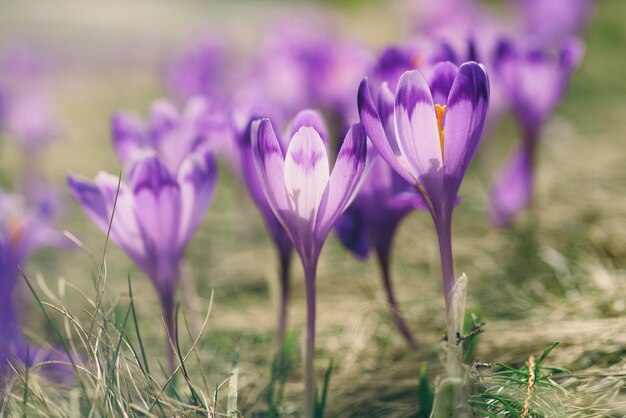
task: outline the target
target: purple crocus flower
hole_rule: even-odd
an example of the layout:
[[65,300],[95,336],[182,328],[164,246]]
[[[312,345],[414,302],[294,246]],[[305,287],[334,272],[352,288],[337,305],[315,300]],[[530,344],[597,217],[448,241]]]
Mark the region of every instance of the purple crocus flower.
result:
[[177,54],[167,65],[165,73],[165,83],[169,90],[177,97],[183,99],[188,99],[194,96],[201,95],[215,99],[223,96],[225,92],[224,86],[228,84],[229,65],[224,65],[231,60],[226,43],[218,36],[214,34],[204,34]]
[[479,61],[479,56],[488,54],[479,53],[476,39],[472,36],[467,36],[460,39],[449,39],[444,36],[437,37],[433,39],[421,36],[415,36],[403,44],[389,46],[381,51],[375,63],[372,67],[370,73],[372,86],[377,87],[385,81],[390,91],[396,91],[399,79],[407,71],[419,69],[426,79],[431,79],[434,67],[439,63],[448,61],[458,65],[470,61]]
[[[33,346],[29,347],[21,332],[14,291],[21,273],[20,272],[32,254],[42,247],[54,247],[66,249],[73,248],[72,242],[50,226],[53,217],[47,207],[28,207],[23,197],[17,194],[7,193],[0,188],[0,392],[5,382],[9,368],[7,361],[12,361],[16,359],[31,366],[41,358],[52,354]],[[45,366],[44,371],[57,375],[62,374],[68,375],[65,366]],[[38,357],[34,355],[36,351],[40,353]]]
[[518,8],[522,19],[522,29],[529,35],[536,36],[549,43],[556,42],[561,42],[569,36],[580,34],[587,25],[592,15],[595,4],[594,0],[512,0],[513,6]]
[[12,96],[8,96],[4,106],[3,123],[7,133],[13,138],[17,139],[24,150],[30,153],[38,151],[42,145],[60,137],[62,131],[49,96],[45,91],[40,90],[38,91],[22,92]]
[[43,57],[33,49],[20,46],[15,46],[0,53],[0,130],[4,131],[12,138],[18,142],[24,151],[30,154],[40,151],[45,144],[60,137],[62,133],[61,125],[55,111],[50,89],[46,81],[48,69]]
[[412,40],[404,45],[394,46],[389,46],[381,51],[376,62],[371,71],[373,80],[376,86],[383,82],[387,82],[388,86],[392,91],[396,90],[398,81],[404,72],[416,69],[424,71],[438,63],[444,61],[457,62],[457,53],[449,43],[441,40],[437,41],[433,41],[426,39],[420,38]]
[[[72,175],[68,175],[68,183],[71,193],[98,227],[106,233],[111,221],[110,239],[119,246],[152,281],[160,298],[168,333],[173,339],[175,330],[173,314],[176,287],[181,275],[181,263],[186,246],[200,225],[202,217],[211,203],[217,176],[216,164],[211,152],[193,152],[182,160],[178,169],[172,169],[167,160],[154,152],[148,153],[137,159],[127,177],[118,187],[118,177],[103,172],[99,173],[93,182]],[[168,341],[170,371],[173,370],[173,351]]]
[[307,327],[305,357],[306,417],[314,417],[314,379],[313,360],[315,344],[315,284],[318,259],[327,235],[337,219],[350,203],[356,193],[366,165],[366,135],[361,124],[353,125],[346,135],[331,174],[329,167],[328,153],[322,136],[326,130],[323,126],[319,127],[296,120],[291,125],[291,136],[285,145],[279,140],[269,119],[262,119],[254,122],[252,136],[254,157],[258,172],[260,183],[270,207],[286,231],[300,257],[304,269],[307,306]]
[[[278,348],[282,346],[286,329],[287,313],[290,291],[289,267],[290,267],[293,245],[289,236],[283,225],[274,213],[264,193],[256,166],[253,150],[252,137],[252,128],[253,122],[258,117],[251,117],[250,121],[238,136],[242,177],[250,195],[263,216],[267,228],[277,248],[279,254],[280,274],[280,287],[281,293],[280,298],[278,332]],[[316,130],[326,145],[328,144],[328,136],[324,122],[319,113],[311,110],[303,110],[295,116],[288,129],[285,136],[276,135],[278,142],[286,149],[283,138],[290,138],[295,134],[295,130],[304,127],[309,127]]]
[[[357,257],[364,259],[368,257],[371,249],[375,251],[380,268],[388,304],[395,324],[410,345],[415,346],[416,342],[412,332],[401,314],[393,288],[390,272],[391,251],[393,238],[400,223],[410,212],[416,209],[426,210],[426,206],[422,198],[409,183],[392,170],[390,166],[377,154],[373,159],[370,171],[353,203],[337,221],[335,230],[341,242],[349,248]],[[390,117],[386,123],[393,123]],[[370,155],[376,151],[370,150]]]
[[113,116],[111,122],[111,130],[114,147],[119,158],[127,169],[132,167],[135,161],[142,158],[147,153],[156,152],[170,171],[175,173],[190,154],[195,153],[200,153],[210,150],[217,153],[222,151],[226,141],[221,140],[229,134],[229,124],[225,115],[217,107],[217,103],[202,97],[196,96],[187,101],[182,111],[169,101],[163,99],[155,101],[151,106],[149,119],[146,123],[138,114],[127,112],[116,112]]
[[327,111],[341,124],[340,128],[345,132],[349,127],[351,122],[358,119],[358,113],[354,101],[357,86],[359,81],[371,66],[372,60],[369,51],[359,44],[350,40],[340,40],[332,42],[333,47],[329,52],[327,62],[321,75],[313,71],[311,76],[315,82],[314,96],[311,101],[317,106]]
[[305,107],[316,107],[332,115],[332,122],[339,124],[341,129],[351,126],[346,122],[358,117],[354,103],[355,87],[371,65],[372,57],[367,49],[353,40],[342,37],[336,27],[328,17],[313,10],[307,10],[300,13],[299,17],[294,20],[293,16],[276,21],[263,40],[260,53],[256,61],[251,74],[246,78],[252,89],[262,91],[265,98],[278,110],[290,116]]
[[466,25],[468,21],[479,13],[479,6],[475,0],[413,0],[408,2],[407,7],[409,13],[411,26],[417,31],[429,34],[437,33],[443,28],[462,25]]
[[[395,95],[384,84],[380,89],[377,107],[372,100],[367,81],[363,80],[359,89],[358,104],[361,120],[368,136],[380,154],[395,171],[419,190],[433,219],[439,240],[443,285],[447,309],[450,302],[449,298],[455,282],[451,243],[451,218],[460,185],[477,149],[483,133],[489,98],[489,81],[483,66],[474,62],[468,62],[459,67],[447,62],[436,65],[429,81],[417,70],[405,72],[400,79]],[[393,117],[395,133],[391,133],[391,124],[385,123],[391,113]]]
[[534,165],[542,128],[564,95],[572,73],[579,66],[583,53],[583,44],[576,38],[570,38],[556,52],[536,46],[529,47],[504,40],[498,46],[494,67],[496,78],[510,105],[522,136],[521,144],[508,160],[493,186],[490,195],[489,215],[494,224],[501,227],[509,225],[517,215],[528,208],[531,202],[534,179]]

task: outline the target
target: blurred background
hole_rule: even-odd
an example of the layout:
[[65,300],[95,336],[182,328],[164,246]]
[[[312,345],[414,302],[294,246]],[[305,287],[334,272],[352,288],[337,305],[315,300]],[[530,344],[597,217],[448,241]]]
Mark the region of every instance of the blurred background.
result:
[[[624,395],[622,387],[602,388],[591,376],[625,371],[626,336],[626,145],[626,80],[624,76],[626,35],[626,3],[622,0],[599,0],[585,35],[586,55],[561,106],[546,127],[538,165],[536,200],[530,214],[508,230],[492,229],[485,212],[489,184],[518,138],[510,116],[488,131],[460,193],[464,203],[454,212],[455,267],[470,278],[469,300],[487,324],[477,349],[480,360],[521,362],[554,341],[562,341],[553,361],[578,373],[567,388],[583,387]],[[222,39],[237,58],[254,54],[265,31],[277,20],[324,15],[341,34],[367,47],[373,56],[390,43],[402,43],[414,23],[406,1],[385,2],[361,0],[309,2],[241,0],[219,1],[112,0],[87,2],[78,0],[38,1],[0,1],[0,72],[7,56],[23,56],[23,68],[35,68],[58,124],[58,134],[42,154],[31,156],[6,132],[0,139],[0,186],[15,190],[24,171],[33,166],[61,195],[62,216],[58,225],[77,237],[98,261],[106,239],[66,193],[65,177],[70,172],[93,178],[100,170],[116,174],[122,170],[111,145],[110,118],[116,110],[130,110],[146,116],[151,102],[171,95],[164,82],[169,62],[194,41],[208,35]],[[332,236],[325,247],[319,272],[319,359],[337,358],[339,366],[331,390],[332,416],[410,416],[420,363],[429,362],[433,376],[437,374],[437,345],[443,334],[443,312],[436,238],[428,215],[419,212],[407,217],[396,240],[393,270],[403,311],[422,343],[416,351],[406,349],[388,317],[374,261],[358,262]],[[275,256],[260,216],[226,163],[221,165],[216,199],[189,248],[180,298],[191,314],[192,328],[199,329],[213,291],[214,305],[202,349],[209,374],[219,383],[228,375],[230,358],[235,350],[241,351],[241,393],[244,410],[253,410],[272,358],[277,286]],[[67,253],[48,249],[37,254],[25,270],[58,293],[67,282],[87,293],[93,291],[92,278],[98,267],[86,250]],[[140,317],[146,319],[160,315],[152,286],[117,247],[109,245],[107,259],[109,303],[127,299],[127,274],[131,274]],[[293,263],[295,293],[290,328],[298,332],[304,322],[303,283],[300,265]],[[36,310],[25,310],[26,327],[39,339],[54,338]],[[64,289],[65,301],[79,311],[85,302],[77,291]],[[146,337],[159,352],[162,330],[158,326]],[[238,60],[224,61],[221,72],[239,74]],[[297,372],[288,390],[296,400],[301,394]],[[488,1],[495,13],[503,12],[506,2]],[[23,304],[30,305],[30,294],[20,289]]]

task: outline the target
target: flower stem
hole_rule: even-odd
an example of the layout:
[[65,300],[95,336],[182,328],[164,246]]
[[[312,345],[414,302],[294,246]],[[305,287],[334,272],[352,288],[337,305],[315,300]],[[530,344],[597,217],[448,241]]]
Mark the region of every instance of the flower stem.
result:
[[440,219],[436,219],[435,222],[439,246],[442,278],[444,294],[446,305],[446,311],[448,311],[450,307],[450,300],[449,299],[455,283],[451,236],[451,214]]
[[527,209],[532,210],[534,200],[535,178],[535,169],[538,151],[538,145],[540,137],[540,133],[539,130],[526,129],[522,131],[523,141],[524,155],[526,159],[525,163],[528,167],[529,179],[528,179],[530,186],[529,185],[530,194],[528,198]]
[[390,273],[389,251],[384,250],[381,248],[377,248],[376,251],[387,300],[392,316],[394,322],[401,333],[411,347],[414,348],[418,345],[411,331],[402,315],[396,298]]
[[530,164],[534,165],[536,157],[538,150],[538,146],[540,138],[540,134],[539,130],[526,129],[522,131],[522,137],[524,147],[527,151],[530,159]]
[[174,291],[162,291],[160,295],[166,329],[166,345],[168,352],[168,372],[172,374],[175,368],[174,363],[175,356],[173,344],[175,344],[176,340],[174,318]]
[[315,286],[317,266],[317,258],[313,257],[314,261],[308,263],[303,261],[305,277],[306,298],[307,308],[307,321],[305,345],[305,390],[306,394],[305,403],[305,418],[314,418],[315,414],[315,387],[314,364],[315,340],[316,304]]
[[8,297],[0,307],[0,405],[2,401],[3,392],[11,374],[9,363],[14,355],[23,347],[22,335],[18,330],[18,321],[12,297],[12,288],[6,290]]
[[279,268],[280,290],[279,312],[277,332],[277,336],[278,352],[280,353],[283,348],[284,339],[287,325],[288,307],[290,292],[290,279],[289,272],[291,261],[291,250],[286,252],[280,251],[280,264]]

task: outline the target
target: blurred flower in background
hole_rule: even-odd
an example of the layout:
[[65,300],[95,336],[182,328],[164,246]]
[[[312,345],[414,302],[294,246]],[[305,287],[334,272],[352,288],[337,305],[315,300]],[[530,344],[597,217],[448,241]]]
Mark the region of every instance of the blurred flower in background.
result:
[[198,37],[191,43],[183,48],[172,57],[166,65],[165,74],[165,84],[169,91],[176,97],[183,100],[196,96],[204,96],[216,100],[223,99],[228,90],[232,87],[232,67],[234,58],[232,52],[218,34],[205,34]]
[[[19,318],[23,310],[18,308],[21,304],[16,289],[22,270],[32,254],[44,247],[54,247],[62,249],[71,249],[75,247],[71,241],[51,226],[56,216],[55,211],[48,198],[44,197],[29,204],[24,196],[14,193],[8,193],[0,188],[0,383],[4,383],[10,372],[10,367],[7,362],[15,363],[15,361],[26,363],[30,366],[46,358],[64,359],[64,357],[55,351],[28,345],[23,336]],[[65,366],[47,366],[42,369],[60,377],[66,375]]]
[[[379,265],[387,300],[393,320],[400,331],[410,345],[415,346],[417,341],[401,313],[392,282],[390,269],[392,245],[395,234],[400,223],[414,209],[428,210],[421,197],[409,183],[391,169],[391,167],[372,149],[367,152],[373,156],[372,166],[360,190],[352,204],[338,220],[335,226],[335,231],[340,241],[358,257],[362,259],[368,258],[371,250],[375,252],[376,258]],[[387,122],[393,124],[393,120]]]
[[187,101],[181,111],[172,103],[164,99],[157,100],[152,104],[148,121],[144,121],[139,115],[131,112],[117,111],[111,118],[111,132],[114,148],[125,169],[129,172],[136,162],[148,154],[156,152],[167,167],[173,173],[177,172],[188,156],[196,153],[200,154],[208,151],[218,152],[222,149],[229,127],[220,108],[210,99],[200,96],[194,96]]
[[521,29],[527,34],[541,39],[549,44],[558,45],[568,36],[581,34],[587,26],[593,14],[595,6],[595,0],[510,0],[513,10],[519,13],[521,17]]
[[577,38],[570,37],[557,48],[551,48],[535,43],[530,43],[522,38],[515,41],[506,39],[501,41],[496,52],[495,77],[507,99],[519,128],[521,139],[519,147],[509,158],[495,181],[490,194],[489,216],[494,224],[501,227],[509,225],[517,215],[528,208],[531,203],[533,190],[535,163],[543,127],[565,94],[571,75],[581,62],[584,50],[583,43]]
[[43,57],[34,50],[20,45],[0,51],[0,130],[4,132],[18,143],[23,151],[30,155],[35,155],[41,152],[49,142],[62,137],[62,127],[56,112],[50,89],[46,80],[48,69]]
[[372,57],[366,48],[340,31],[327,16],[315,14],[309,15],[302,13],[300,17],[276,20],[269,26],[260,43],[241,88],[245,91],[250,90],[255,92],[248,95],[261,96],[284,121],[304,108],[318,108],[329,116],[332,128],[343,134],[350,124],[358,119],[354,99],[358,82],[367,71],[372,61]]
[[186,247],[199,227],[201,220],[212,201],[217,178],[217,168],[203,122],[207,114],[201,102],[190,101],[182,114],[172,105],[161,100],[153,104],[149,127],[143,128],[136,117],[118,114],[114,119],[114,142],[120,159],[127,166],[124,181],[113,175],[101,171],[93,182],[70,175],[68,181],[70,191],[92,220],[104,233],[108,233],[111,240],[124,250],[142,272],[148,276],[155,286],[161,302],[168,335],[167,339],[169,370],[174,371],[174,355],[169,338],[175,338],[174,314],[175,294],[181,274],[181,265]]

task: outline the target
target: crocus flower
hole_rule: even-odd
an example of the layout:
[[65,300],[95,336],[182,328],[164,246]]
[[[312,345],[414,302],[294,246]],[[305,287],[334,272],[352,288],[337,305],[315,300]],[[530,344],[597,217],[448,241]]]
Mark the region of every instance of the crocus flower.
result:
[[[293,246],[291,240],[284,227],[274,213],[263,191],[254,159],[251,131],[252,123],[248,123],[238,136],[238,140],[240,151],[241,170],[245,185],[249,193],[262,215],[269,233],[275,244],[279,254],[280,272],[280,298],[278,332],[278,346],[281,348],[286,328],[287,312],[290,290],[289,270]],[[309,110],[303,110],[293,120],[285,136],[276,136],[283,149],[287,149],[282,138],[291,138],[295,133],[294,129],[299,129],[303,127],[310,127],[316,130],[326,145],[328,141],[325,125],[320,115],[316,112]],[[251,122],[258,118],[250,118]]]
[[[216,165],[210,152],[191,153],[181,161],[177,170],[168,166],[168,160],[152,151],[145,154],[135,162],[126,179],[120,183],[117,177],[103,172],[99,173],[93,182],[69,174],[68,181],[70,191],[88,215],[101,230],[106,233],[111,222],[109,238],[119,246],[152,281],[160,298],[168,333],[173,339],[175,331],[173,313],[176,287],[181,275],[181,265],[185,248],[200,225],[201,219],[211,202],[217,177]],[[169,368],[173,370],[173,352],[168,338]]]
[[371,58],[368,50],[353,40],[343,37],[328,17],[313,10],[307,10],[300,13],[300,17],[294,20],[293,16],[275,22],[261,44],[261,50],[251,73],[245,78],[253,89],[262,91],[271,104],[290,116],[304,107],[315,107],[323,110],[331,115],[333,120],[347,130],[349,121],[357,118],[356,108],[354,104],[355,86],[371,65]]
[[423,70],[435,65],[439,62],[446,61],[456,62],[456,53],[450,44],[444,41],[432,41],[420,38],[421,39],[412,40],[403,45],[389,46],[381,51],[371,71],[371,75],[376,87],[385,81],[393,92],[397,87],[397,83],[404,72],[416,69]]
[[[379,265],[389,307],[395,324],[410,345],[415,346],[416,342],[412,332],[401,314],[393,288],[390,271],[392,241],[399,225],[406,215],[416,209],[427,209],[421,197],[409,183],[392,170],[390,166],[379,156],[374,156],[370,171],[353,203],[337,221],[335,230],[341,242],[345,245],[361,259],[367,258],[371,249],[375,251]],[[390,117],[387,123],[393,123]],[[370,150],[370,154],[376,151]]]
[[517,215],[528,208],[531,202],[534,179],[534,167],[538,145],[543,127],[564,95],[572,73],[578,66],[582,57],[583,49],[582,43],[577,38],[570,38],[556,51],[536,46],[528,47],[505,40],[500,43],[496,53],[495,74],[503,92],[508,100],[520,130],[522,139],[519,148],[511,155],[491,189],[489,211],[490,218],[494,224],[501,227],[509,225]]
[[[472,0],[418,0],[410,2],[408,11],[411,18],[410,23],[414,32],[423,35],[432,40],[445,39],[458,47],[464,46],[469,38],[473,39],[478,50],[482,55],[490,50],[496,33],[508,32],[507,26],[512,26],[507,22],[502,22],[496,14],[480,1]],[[416,6],[411,9],[411,5]]]
[[[451,243],[451,218],[460,185],[476,151],[483,133],[489,98],[489,85],[487,75],[482,65],[471,61],[458,67],[451,63],[440,63],[434,69],[429,84],[419,70],[405,72],[400,79],[395,95],[385,85],[381,86],[377,106],[373,102],[366,79],[360,84],[358,102],[360,117],[368,136],[380,154],[395,171],[419,190],[433,219],[439,240],[444,293],[447,307],[449,307],[449,297],[455,282]],[[393,117],[395,134],[391,132],[391,124],[384,123],[391,113]]]
[[209,99],[198,96],[194,96],[187,101],[182,111],[169,101],[162,99],[155,101],[150,108],[149,120],[145,122],[139,115],[131,112],[117,112],[112,116],[111,127],[114,148],[120,160],[127,169],[131,168],[136,160],[141,158],[147,153],[156,152],[171,172],[177,172],[181,165],[191,153],[202,153],[209,150],[220,153],[226,145],[222,139],[228,135],[229,125],[225,114],[216,108],[217,104]]
[[[32,254],[43,247],[54,247],[66,249],[72,248],[72,242],[51,227],[52,216],[48,208],[38,207],[29,207],[22,196],[17,194],[7,193],[0,189],[0,392],[5,382],[9,370],[8,361],[18,360],[31,366],[43,357],[47,357],[53,353],[45,354],[44,350],[28,345],[21,332],[19,318],[14,291],[21,275],[20,271],[25,265]],[[67,372],[64,366],[46,366],[43,371],[55,374],[62,374]],[[35,356],[35,352],[39,352],[40,356]]]
[[17,140],[25,151],[29,153],[34,153],[40,150],[41,146],[61,136],[61,128],[53,107],[52,102],[49,96],[45,91],[37,90],[38,91],[20,92],[8,97],[4,107],[3,124],[8,135]]
[[222,97],[225,92],[224,86],[228,84],[229,66],[225,65],[231,61],[226,43],[216,34],[204,34],[192,43],[184,48],[167,64],[165,74],[165,83],[169,90],[178,98],[187,99],[199,95],[215,99]]
[[21,146],[24,152],[34,154],[42,150],[42,146],[60,137],[62,130],[46,78],[49,72],[43,57],[32,49],[21,46],[15,46],[0,53],[0,130],[4,131]]
[[541,38],[544,42],[553,43],[561,42],[569,36],[580,34],[587,25],[593,13],[595,2],[592,0],[512,0],[514,6],[518,6],[522,20],[522,28],[527,34]]
[[331,174],[329,167],[328,153],[322,136],[325,128],[294,121],[288,143],[284,145],[280,142],[269,119],[262,119],[255,122],[252,135],[254,156],[260,183],[270,207],[286,231],[300,257],[304,269],[307,306],[307,324],[305,357],[306,417],[314,417],[314,384],[313,361],[315,342],[315,284],[318,259],[326,237],[337,219],[350,203],[357,191],[366,164],[366,136],[361,124],[353,125],[346,135]]
[[[442,381],[435,403],[448,405],[459,400],[465,393],[462,385],[464,373],[461,363],[461,351],[454,339],[460,331],[464,312],[464,291],[467,280],[461,279],[455,284],[451,236],[451,218],[461,183],[477,149],[483,133],[489,100],[489,81],[484,67],[474,62],[467,62],[459,67],[447,62],[436,65],[428,82],[419,70],[409,71],[403,74],[394,95],[384,84],[379,91],[378,106],[373,103],[366,79],[361,83],[358,99],[360,117],[368,136],[380,154],[394,170],[419,191],[433,220],[438,238],[444,294],[446,306],[447,338],[447,362],[448,378]],[[393,132],[387,120],[393,118]]]
[[405,3],[412,28],[418,31],[430,34],[439,32],[442,27],[446,27],[462,25],[466,25],[469,20],[478,14],[478,3],[474,0],[412,0]]
[[[398,80],[404,72],[417,69],[423,74],[426,79],[430,79],[435,65],[442,62],[449,61],[458,66],[465,62],[471,61],[482,62],[488,72],[491,66],[494,48],[500,37],[501,30],[497,24],[490,20],[486,23],[480,25],[480,29],[474,28],[468,32],[462,32],[456,36],[439,36],[432,38],[421,36],[414,37],[399,45],[389,46],[381,51],[375,64],[369,74],[369,82],[374,90],[385,81],[391,91],[396,91]],[[494,82],[490,87],[490,98],[487,127],[495,126],[508,109],[499,85]],[[373,90],[372,95],[377,96],[377,92]]]

